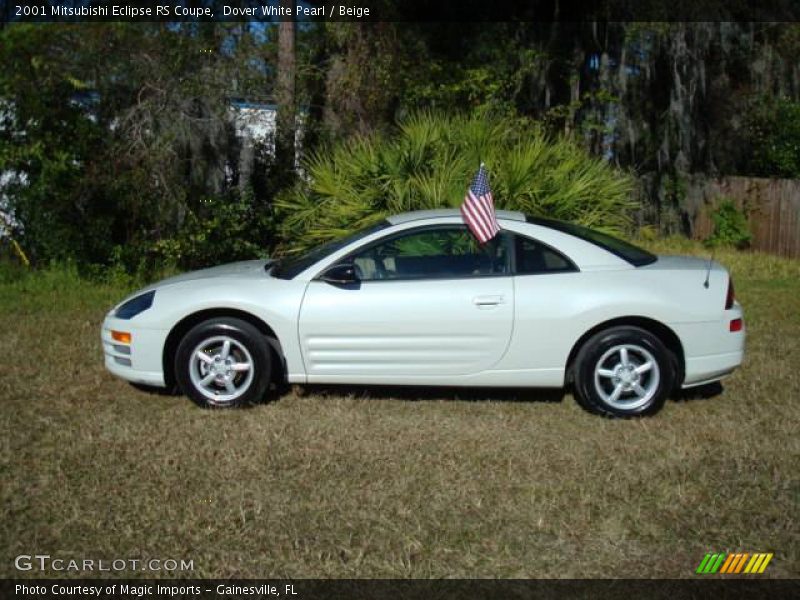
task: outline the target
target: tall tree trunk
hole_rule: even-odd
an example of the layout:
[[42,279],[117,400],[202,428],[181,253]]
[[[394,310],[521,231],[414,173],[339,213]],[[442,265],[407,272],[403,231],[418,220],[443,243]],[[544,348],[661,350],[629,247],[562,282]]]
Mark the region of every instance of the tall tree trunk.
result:
[[[294,169],[295,159],[295,122],[296,118],[295,99],[295,24],[291,17],[283,17],[279,24],[278,41],[278,64],[276,98],[278,106],[276,128],[276,157],[279,165],[288,171]],[[294,11],[294,0],[280,0],[280,7]]]

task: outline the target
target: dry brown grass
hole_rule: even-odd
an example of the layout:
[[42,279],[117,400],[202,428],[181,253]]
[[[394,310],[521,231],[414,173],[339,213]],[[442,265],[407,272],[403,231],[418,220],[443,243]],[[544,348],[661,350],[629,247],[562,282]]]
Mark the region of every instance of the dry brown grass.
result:
[[0,577],[21,576],[12,566],[15,555],[40,553],[77,558],[181,558],[194,560],[194,577],[690,577],[706,551],[775,551],[768,576],[800,576],[798,533],[800,376],[800,262],[733,254],[719,257],[734,267],[739,298],[745,306],[749,332],[747,364],[726,383],[722,395],[670,402],[656,419],[610,421],[584,413],[568,395],[560,402],[542,391],[385,390],[381,389],[310,390],[306,395],[288,393],[270,404],[240,411],[206,413],[182,398],[143,393],[108,375],[102,367],[98,328],[107,307],[121,296],[121,289],[88,284],[55,272],[0,286],[0,355],[4,356],[0,388],[0,459],[2,515],[0,522]]

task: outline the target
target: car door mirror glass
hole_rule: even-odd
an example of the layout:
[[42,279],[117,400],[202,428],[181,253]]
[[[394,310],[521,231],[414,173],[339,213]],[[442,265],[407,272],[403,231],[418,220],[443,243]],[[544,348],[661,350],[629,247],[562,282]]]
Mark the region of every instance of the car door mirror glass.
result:
[[356,271],[355,265],[351,263],[341,263],[333,266],[324,271],[320,277],[321,280],[332,285],[345,285],[358,283],[360,280]]

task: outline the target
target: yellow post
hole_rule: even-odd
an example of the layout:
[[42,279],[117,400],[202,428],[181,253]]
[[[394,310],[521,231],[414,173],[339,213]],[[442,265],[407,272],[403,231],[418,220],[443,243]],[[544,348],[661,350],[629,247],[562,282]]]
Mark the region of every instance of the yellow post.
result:
[[10,230],[4,221],[0,218],[0,225],[10,241],[12,248],[26,268],[30,268],[30,262],[28,258],[23,250],[19,244],[12,236]]
[[20,259],[22,261],[26,268],[30,268],[30,262],[26,255],[17,241],[12,238],[11,241],[12,246]]

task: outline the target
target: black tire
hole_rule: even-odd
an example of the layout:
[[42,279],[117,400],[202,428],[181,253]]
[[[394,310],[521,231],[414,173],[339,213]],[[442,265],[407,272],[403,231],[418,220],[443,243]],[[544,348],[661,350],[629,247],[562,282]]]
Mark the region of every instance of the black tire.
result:
[[[197,405],[204,408],[227,408],[257,403],[263,398],[271,381],[272,363],[270,348],[265,336],[255,327],[248,322],[234,318],[224,317],[209,320],[196,325],[182,339],[175,354],[174,371],[179,388]],[[227,355],[224,350],[227,340],[228,346]],[[206,359],[200,360],[201,353]]]
[[[654,415],[659,411],[674,388],[677,369],[675,357],[665,346],[658,337],[646,330],[635,326],[611,327],[594,335],[582,346],[576,358],[574,370],[574,388],[576,399],[581,406],[591,412],[611,417],[624,418]],[[623,348],[627,362],[623,364]]]

